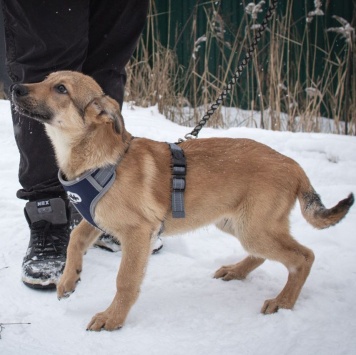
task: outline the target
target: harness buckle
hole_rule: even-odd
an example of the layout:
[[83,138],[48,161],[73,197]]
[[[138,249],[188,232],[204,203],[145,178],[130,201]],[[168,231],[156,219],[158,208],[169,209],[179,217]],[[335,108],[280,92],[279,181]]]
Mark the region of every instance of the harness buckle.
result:
[[173,176],[173,182],[172,187],[174,191],[185,191],[185,179],[186,178],[182,177]]

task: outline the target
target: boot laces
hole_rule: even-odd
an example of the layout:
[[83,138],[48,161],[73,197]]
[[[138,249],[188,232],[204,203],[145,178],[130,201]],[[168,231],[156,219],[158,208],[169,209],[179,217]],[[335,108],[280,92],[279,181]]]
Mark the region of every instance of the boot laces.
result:
[[33,230],[33,242],[34,254],[39,257],[48,258],[62,256],[66,255],[66,250],[69,238],[68,234],[69,234],[67,225],[55,225],[48,221],[41,220],[43,221],[34,222],[31,229]]

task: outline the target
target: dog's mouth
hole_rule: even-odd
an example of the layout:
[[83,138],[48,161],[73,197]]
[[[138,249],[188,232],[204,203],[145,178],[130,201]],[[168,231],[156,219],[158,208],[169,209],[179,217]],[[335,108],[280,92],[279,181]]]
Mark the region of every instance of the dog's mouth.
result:
[[39,111],[36,110],[32,108],[27,108],[25,105],[25,107],[15,100],[13,100],[13,104],[16,111],[17,112],[21,115],[34,119],[42,123],[50,121],[50,120],[53,116],[52,112],[51,112],[47,110],[44,112],[43,110]]

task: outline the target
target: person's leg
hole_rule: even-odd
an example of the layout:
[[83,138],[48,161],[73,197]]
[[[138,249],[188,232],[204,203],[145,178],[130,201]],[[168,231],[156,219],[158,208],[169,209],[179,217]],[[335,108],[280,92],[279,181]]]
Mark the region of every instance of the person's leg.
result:
[[[92,77],[99,83],[105,93],[119,102],[121,107],[123,102],[126,79],[125,67],[133,53],[136,47],[139,38],[146,22],[149,0],[90,0],[88,43],[87,55],[82,68],[83,73]],[[108,235],[104,235],[94,244],[107,250],[115,252],[122,249],[115,239]],[[157,242],[156,252],[162,247],[162,243]],[[77,213],[76,224],[80,221],[80,217]]]
[[[83,73],[93,77],[103,89],[105,93],[119,102],[122,108],[124,94],[124,90],[126,79],[125,67],[133,53],[146,22],[149,0],[91,0],[90,5],[88,54],[83,66]],[[103,234],[94,245],[104,249],[115,252],[121,250],[121,247],[115,239],[108,235]],[[163,245],[161,239],[158,237],[153,249],[153,253],[159,252]]]
[[[32,82],[42,81],[50,72],[58,70],[76,70],[81,71],[83,62],[86,56],[88,40],[88,24],[89,8],[88,1],[54,0],[37,1],[25,0],[2,0],[5,30],[6,54],[6,64],[9,75],[13,83]],[[19,181],[23,188],[18,191],[18,197],[29,200],[36,200],[45,197],[52,197],[65,196],[64,191],[58,180],[57,175],[58,170],[52,146],[45,132],[42,124],[26,118],[13,111],[12,113],[15,137],[20,154]]]
[[83,72],[93,77],[101,86],[106,94],[118,101],[122,107],[124,93],[124,88],[126,81],[125,67],[132,55],[136,47],[139,38],[146,23],[149,0],[90,0],[89,35],[88,55],[83,67]]
[[[30,201],[25,206],[25,215],[31,231],[30,242],[23,264],[23,272],[22,279],[26,285],[37,288],[53,288],[63,269],[66,257],[66,250],[69,238],[69,224],[70,214],[65,193],[57,178],[58,170],[53,149],[42,125],[26,118],[13,111],[14,133],[20,155],[19,178],[22,189],[18,191],[17,196]],[[6,53],[6,63],[10,78],[14,83],[42,81],[50,72],[58,70],[82,70],[82,66],[87,54],[89,11],[89,0],[45,0],[41,1],[33,0],[2,0],[2,5],[4,18]]]

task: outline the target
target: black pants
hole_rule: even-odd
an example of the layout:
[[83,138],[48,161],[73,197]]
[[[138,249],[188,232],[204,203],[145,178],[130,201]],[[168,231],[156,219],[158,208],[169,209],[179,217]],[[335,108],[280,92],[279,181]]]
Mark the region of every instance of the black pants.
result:
[[[28,83],[42,81],[51,71],[68,70],[80,71],[93,77],[101,86],[106,94],[114,98],[122,105],[126,78],[124,69],[134,50],[145,23],[149,0],[1,0],[4,18],[6,53],[6,65],[11,80],[15,83]],[[26,118],[13,111],[12,114],[15,137],[20,154],[19,181],[23,188],[17,192],[17,197],[28,200],[66,196],[57,178],[58,169],[53,149],[42,124]]]

